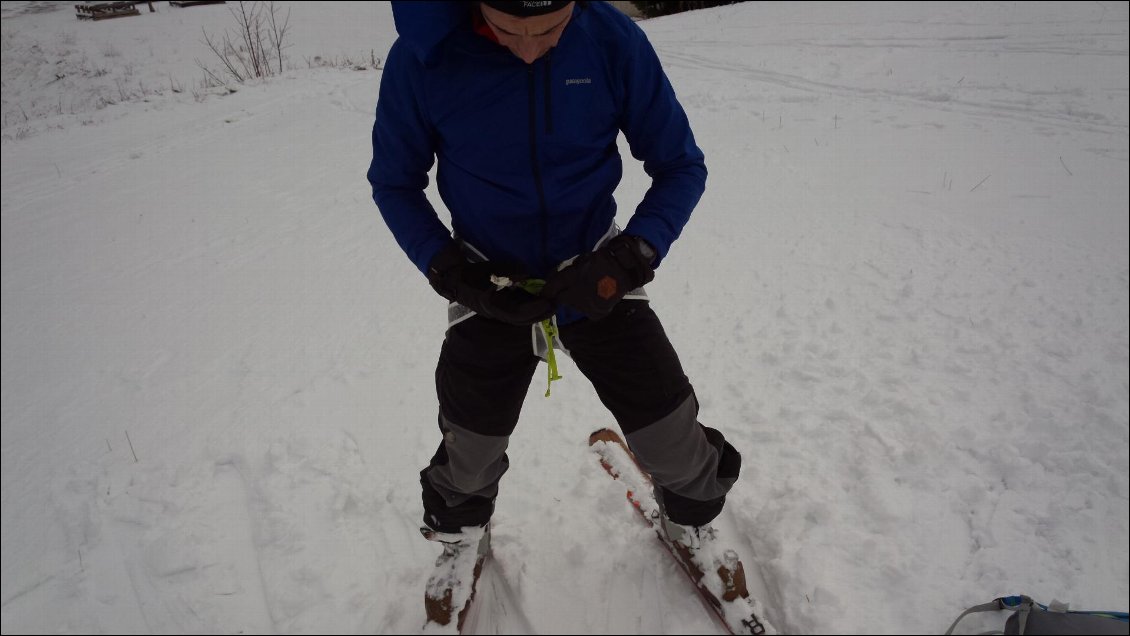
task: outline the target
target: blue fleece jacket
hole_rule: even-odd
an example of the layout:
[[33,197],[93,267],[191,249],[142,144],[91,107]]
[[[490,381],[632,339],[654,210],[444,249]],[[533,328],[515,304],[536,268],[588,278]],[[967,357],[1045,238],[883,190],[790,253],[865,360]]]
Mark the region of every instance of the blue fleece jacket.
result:
[[682,230],[705,188],[706,168],[684,113],[653,49],[640,27],[604,2],[578,3],[556,47],[529,66],[499,44],[473,32],[472,17],[476,2],[392,2],[398,37],[386,59],[372,135],[373,159],[367,174],[376,204],[397,241],[420,271],[425,272],[431,260],[452,238],[424,194],[433,161],[438,159],[437,186],[456,235],[492,260],[520,264],[533,276],[546,277],[563,261],[593,248],[609,229],[617,212],[613,193],[623,174],[616,139],[620,130],[653,182],[623,231],[646,239],[657,251],[656,267]]

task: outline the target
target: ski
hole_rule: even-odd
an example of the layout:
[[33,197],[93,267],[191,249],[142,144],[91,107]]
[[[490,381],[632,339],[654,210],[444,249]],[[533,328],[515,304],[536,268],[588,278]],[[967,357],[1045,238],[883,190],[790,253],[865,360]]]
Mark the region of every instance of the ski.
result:
[[[718,554],[702,555],[711,562],[702,567],[684,544],[668,538],[662,527],[661,513],[650,477],[637,463],[634,456],[618,433],[606,428],[592,433],[589,438],[589,444],[599,457],[602,466],[608,474],[626,486],[628,500],[646,523],[655,530],[659,541],[689,578],[721,626],[730,634],[771,634],[775,632],[765,619],[759,602],[750,596],[743,565],[734,550],[725,550]],[[717,574],[705,575],[704,570],[716,569]]]
[[490,556],[490,525],[482,528],[466,528],[459,534],[440,533],[425,527],[419,530],[426,539],[442,544],[443,552],[437,559],[435,568],[426,585],[424,602],[426,617],[425,629],[436,628],[440,631],[463,634],[465,628],[475,622],[466,620],[474,613],[472,609],[477,584],[483,569],[484,562]]

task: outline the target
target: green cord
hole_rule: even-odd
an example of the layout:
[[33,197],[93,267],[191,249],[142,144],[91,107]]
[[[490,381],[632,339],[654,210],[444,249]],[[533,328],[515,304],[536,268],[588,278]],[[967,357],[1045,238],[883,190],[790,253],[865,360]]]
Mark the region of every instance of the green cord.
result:
[[[551,319],[546,319],[540,323],[547,342],[547,354],[546,358],[548,370],[547,390],[544,397],[550,397],[552,383],[563,378],[558,372],[554,348],[554,338],[559,334]],[[519,286],[530,294],[538,295],[547,282],[542,279],[528,279]]]
[[540,323],[546,337],[547,343],[547,359],[548,373],[547,390],[544,397],[550,397],[552,382],[563,378],[559,375],[556,362],[554,348],[553,339],[557,334],[557,329],[549,318]]

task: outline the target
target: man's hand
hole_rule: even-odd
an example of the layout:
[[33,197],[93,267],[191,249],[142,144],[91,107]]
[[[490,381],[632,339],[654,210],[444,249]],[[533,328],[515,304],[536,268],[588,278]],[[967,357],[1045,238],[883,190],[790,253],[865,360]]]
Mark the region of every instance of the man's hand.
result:
[[584,313],[590,320],[596,320],[610,313],[615,305],[629,292],[654,279],[654,273],[651,264],[655,256],[655,250],[641,238],[621,234],[596,251],[579,256],[569,265],[550,277],[542,291],[541,296]]
[[496,263],[489,261],[473,263],[467,260],[456,243],[452,243],[433,258],[428,268],[428,280],[432,287],[444,298],[464,305],[482,316],[514,325],[530,325],[549,318],[555,313],[555,307],[550,300],[533,295],[516,286],[500,288],[492,281],[492,277],[505,278],[520,282],[527,277],[520,267]]

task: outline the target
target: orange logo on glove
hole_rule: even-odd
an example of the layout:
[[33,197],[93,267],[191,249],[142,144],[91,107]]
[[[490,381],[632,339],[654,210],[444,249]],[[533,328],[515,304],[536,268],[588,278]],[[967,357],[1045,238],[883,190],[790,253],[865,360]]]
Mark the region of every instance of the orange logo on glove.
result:
[[608,300],[614,297],[617,293],[618,288],[616,280],[610,276],[605,276],[597,282],[597,295],[604,300]]

